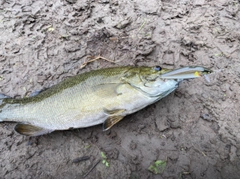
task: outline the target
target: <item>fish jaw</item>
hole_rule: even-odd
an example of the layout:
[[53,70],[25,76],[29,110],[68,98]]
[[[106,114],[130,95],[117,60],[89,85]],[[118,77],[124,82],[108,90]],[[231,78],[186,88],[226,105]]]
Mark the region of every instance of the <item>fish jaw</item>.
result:
[[182,80],[168,79],[164,79],[159,78],[152,86],[146,87],[142,87],[142,90],[146,92],[149,97],[155,97],[160,96],[162,98],[166,96],[172,92],[177,88],[179,84]]

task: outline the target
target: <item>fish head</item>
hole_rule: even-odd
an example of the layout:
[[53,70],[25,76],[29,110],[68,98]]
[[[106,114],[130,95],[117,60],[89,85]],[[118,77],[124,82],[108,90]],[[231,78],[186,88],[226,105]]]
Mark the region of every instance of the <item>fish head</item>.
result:
[[156,66],[154,67],[145,67],[133,68],[129,70],[123,78],[123,79],[136,89],[141,91],[151,97],[155,97],[159,96],[163,97],[167,95],[173,91],[178,87],[178,85],[182,80],[187,79],[195,78],[203,76],[203,75],[211,73],[211,70],[210,70],[206,68],[197,66],[198,67],[183,67],[178,69],[172,70],[164,68],[159,67],[161,66]]

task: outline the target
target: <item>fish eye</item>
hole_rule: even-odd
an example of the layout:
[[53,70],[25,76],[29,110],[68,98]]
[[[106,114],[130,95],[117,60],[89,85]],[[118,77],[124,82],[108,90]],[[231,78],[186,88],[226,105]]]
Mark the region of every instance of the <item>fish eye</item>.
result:
[[160,66],[156,66],[154,69],[154,70],[159,71],[163,70],[162,69]]

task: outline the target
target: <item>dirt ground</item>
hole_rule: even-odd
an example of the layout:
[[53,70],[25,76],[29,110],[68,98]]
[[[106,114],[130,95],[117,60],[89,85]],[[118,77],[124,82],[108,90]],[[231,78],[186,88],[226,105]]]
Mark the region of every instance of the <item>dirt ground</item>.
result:
[[[240,175],[240,120],[239,111],[240,90],[239,92],[240,78],[240,1],[234,0],[138,0],[55,0],[51,1],[43,0],[1,0],[0,5],[0,92],[16,98],[27,96],[36,91],[50,87],[68,77],[91,70],[112,66],[133,65],[161,66],[173,69],[183,66],[203,66],[213,69],[215,73],[209,74],[210,82],[203,78],[194,79],[182,82],[177,90],[162,100],[136,113],[126,117],[109,131],[103,132],[100,125],[84,129],[79,129],[67,131],[58,131],[47,135],[36,137],[28,137],[17,134],[13,131],[15,123],[0,123],[0,178],[22,178],[26,179],[35,178],[87,178],[91,179],[100,178],[104,179],[123,178],[139,179],[166,178],[172,179],[187,178],[220,178],[237,179]],[[114,61],[116,64],[101,60],[96,61],[81,69],[82,64],[86,61],[88,55],[95,56],[99,54]],[[160,160],[166,164],[157,175],[148,170],[149,166]],[[105,152],[106,158],[102,157],[101,152]],[[102,163],[106,161],[109,167]]]

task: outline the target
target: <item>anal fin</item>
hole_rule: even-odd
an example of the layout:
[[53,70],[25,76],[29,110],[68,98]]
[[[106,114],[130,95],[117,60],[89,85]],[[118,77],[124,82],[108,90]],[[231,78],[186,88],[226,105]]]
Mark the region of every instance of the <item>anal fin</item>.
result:
[[103,131],[105,131],[109,129],[118,122],[124,118],[124,116],[109,116],[105,121],[103,124]]
[[32,125],[28,124],[17,124],[15,127],[15,131],[20,134],[30,136],[37,136],[49,133],[53,131],[53,130],[46,129]]

